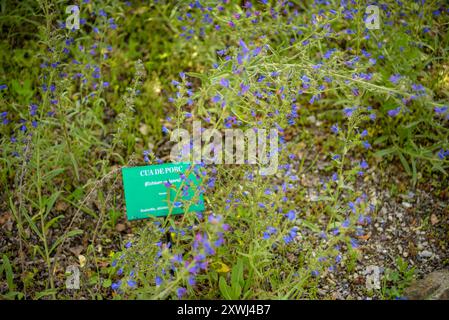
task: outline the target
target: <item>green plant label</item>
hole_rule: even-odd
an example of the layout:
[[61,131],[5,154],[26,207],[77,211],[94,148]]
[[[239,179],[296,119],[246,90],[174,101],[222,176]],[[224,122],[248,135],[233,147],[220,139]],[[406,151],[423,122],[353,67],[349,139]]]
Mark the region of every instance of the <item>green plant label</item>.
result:
[[122,172],[125,196],[126,208],[128,220],[144,219],[153,216],[165,216],[173,214],[181,214],[185,212],[198,211],[204,211],[204,203],[202,194],[201,179],[193,170],[192,166],[188,163],[169,163],[165,164],[122,168]]

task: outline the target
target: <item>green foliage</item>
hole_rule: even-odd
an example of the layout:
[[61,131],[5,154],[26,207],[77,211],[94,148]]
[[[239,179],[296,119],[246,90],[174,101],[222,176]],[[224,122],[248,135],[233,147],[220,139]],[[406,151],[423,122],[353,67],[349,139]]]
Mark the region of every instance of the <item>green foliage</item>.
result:
[[[398,165],[411,177],[411,188],[429,180],[446,182],[449,159],[440,152],[449,149],[448,115],[434,111],[446,105],[449,95],[447,57],[449,41],[446,16],[433,14],[440,2],[427,2],[422,7],[413,1],[386,1],[381,30],[366,30],[362,24],[363,6],[360,2],[346,11],[340,1],[329,1],[329,6],[308,1],[269,1],[265,7],[259,0],[247,9],[236,0],[219,7],[215,1],[199,1],[209,9],[178,0],[127,4],[117,0],[81,2],[80,15],[85,20],[78,32],[60,28],[68,1],[4,1],[0,2],[0,84],[8,88],[0,90],[0,112],[7,112],[5,123],[0,125],[0,213],[11,213],[14,227],[4,233],[6,239],[15,239],[1,250],[2,297],[9,299],[49,299],[78,297],[126,299],[137,298],[297,299],[317,298],[320,279],[332,272],[352,273],[356,269],[370,216],[375,216],[379,203],[371,200],[360,187],[362,179],[369,181],[368,167]],[[273,176],[258,175],[261,164],[201,166],[197,169],[206,187],[206,212],[132,223],[132,240],[115,228],[125,222],[120,167],[167,161],[169,134],[177,129],[191,129],[193,120],[202,120],[206,129],[278,129],[284,144],[276,151],[281,169]],[[387,271],[382,290],[383,298],[398,298],[415,273],[403,260],[396,261],[397,269]],[[64,267],[74,264],[81,267],[84,285],[78,293],[64,290]],[[391,185],[392,196],[399,194],[398,185]]]
[[396,260],[395,268],[385,270],[385,274],[382,280],[382,289],[381,287],[382,294],[385,299],[396,299],[402,297],[402,294],[405,288],[409,286],[415,277],[415,267],[410,267],[409,264],[400,257],[399,256]]

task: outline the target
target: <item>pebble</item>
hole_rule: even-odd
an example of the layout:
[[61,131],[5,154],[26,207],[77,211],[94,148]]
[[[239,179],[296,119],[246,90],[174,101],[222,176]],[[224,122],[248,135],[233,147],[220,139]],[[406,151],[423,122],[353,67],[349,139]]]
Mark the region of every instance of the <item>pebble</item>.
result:
[[403,203],[402,201],[402,205],[406,208],[411,208],[412,206],[413,205],[409,203],[404,201]]
[[418,254],[420,257],[427,258],[431,257],[433,254],[431,251],[426,250],[419,252],[419,254]]

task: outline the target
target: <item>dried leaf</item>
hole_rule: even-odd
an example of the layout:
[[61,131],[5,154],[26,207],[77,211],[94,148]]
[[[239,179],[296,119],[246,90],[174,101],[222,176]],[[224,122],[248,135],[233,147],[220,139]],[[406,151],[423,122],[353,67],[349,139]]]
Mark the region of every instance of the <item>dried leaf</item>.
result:
[[430,220],[432,225],[434,225],[438,223],[439,221],[438,217],[434,214],[431,214]]

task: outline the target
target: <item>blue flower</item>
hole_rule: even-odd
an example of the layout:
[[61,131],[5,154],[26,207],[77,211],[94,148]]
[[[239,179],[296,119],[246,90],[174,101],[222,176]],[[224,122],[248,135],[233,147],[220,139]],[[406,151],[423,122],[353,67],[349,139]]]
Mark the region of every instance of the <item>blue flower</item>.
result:
[[339,131],[338,124],[334,124],[331,128],[331,131],[336,134],[338,134]]
[[293,238],[289,235],[287,235],[283,237],[283,239],[286,245],[287,244],[288,244],[292,242],[293,240]]
[[222,85],[224,87],[229,88],[229,84],[230,84],[228,79],[224,78],[223,77],[220,81],[220,85]]
[[187,289],[183,287],[179,287],[177,290],[177,295],[179,300],[180,299],[186,294],[187,290]]
[[352,248],[357,248],[359,245],[356,239],[351,238],[350,241],[350,245],[351,243]]
[[398,107],[394,109],[388,111],[388,115],[391,117],[394,117],[398,115],[401,109],[401,107]]
[[294,210],[290,210],[285,216],[286,216],[288,220],[292,221],[295,220],[296,216],[296,212]]
[[391,80],[389,81],[395,84],[397,84],[401,77],[401,75],[399,74],[395,74],[391,76],[389,80]]
[[352,115],[356,108],[345,108],[343,111],[346,117],[350,117]]
[[446,106],[442,106],[444,107],[435,107],[434,109],[435,113],[441,114],[445,113],[448,109],[448,107]]
[[353,213],[356,213],[356,208],[354,203],[353,202],[349,202],[349,204],[348,204],[350,209],[351,209]]
[[445,150],[441,149],[438,153],[438,157],[442,160],[443,160],[447,157],[449,156],[449,150]]
[[342,258],[341,254],[339,254],[335,257],[335,261],[337,264],[341,262]]
[[117,281],[116,283],[112,283],[111,287],[113,289],[111,290],[117,291],[120,287],[121,285],[121,281]]
[[135,281],[131,279],[127,281],[128,286],[132,287],[130,288],[135,288],[137,285],[136,281]]
[[368,165],[366,161],[364,160],[362,160],[360,164],[360,167],[363,169],[367,169],[368,167]]
[[365,149],[370,149],[371,148],[371,144],[367,141],[363,141],[362,144],[363,145]]

